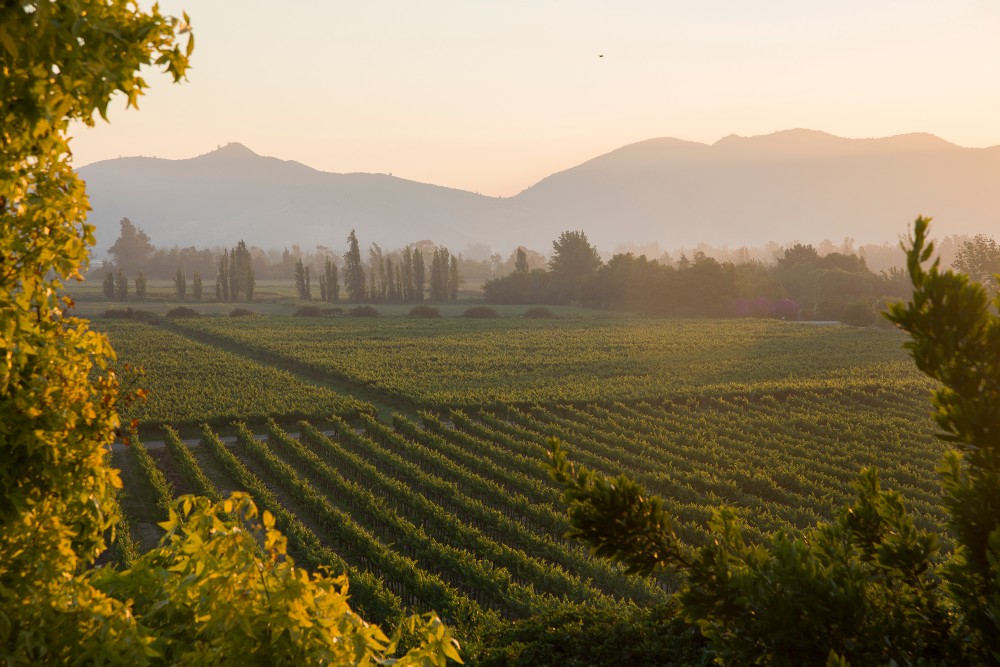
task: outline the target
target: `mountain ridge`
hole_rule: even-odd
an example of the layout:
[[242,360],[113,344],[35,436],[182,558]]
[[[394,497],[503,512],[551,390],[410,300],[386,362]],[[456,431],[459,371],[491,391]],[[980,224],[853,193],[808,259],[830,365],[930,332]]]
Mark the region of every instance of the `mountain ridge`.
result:
[[96,257],[100,257],[117,236],[119,219],[126,216],[145,230],[157,246],[230,246],[240,239],[261,247],[314,246],[343,247],[348,231],[356,229],[360,240],[390,249],[427,238],[458,251],[477,242],[507,254],[519,244],[544,251],[563,229],[584,229],[601,250],[611,250],[619,244],[658,241],[666,247],[692,247],[700,242],[732,246],[852,237],[862,242],[895,241],[918,214],[936,215],[935,233],[997,233],[1000,195],[992,185],[1000,171],[1000,147],[964,148],[925,132],[852,140],[802,128],[751,137],[729,135],[710,145],[664,136],[626,145],[550,175],[512,197],[498,198],[382,174],[325,172],[295,161],[260,155],[241,143],[231,143],[199,156],[177,160],[145,157],[125,157],[91,163],[77,170],[87,183],[93,209],[89,220],[97,229]]

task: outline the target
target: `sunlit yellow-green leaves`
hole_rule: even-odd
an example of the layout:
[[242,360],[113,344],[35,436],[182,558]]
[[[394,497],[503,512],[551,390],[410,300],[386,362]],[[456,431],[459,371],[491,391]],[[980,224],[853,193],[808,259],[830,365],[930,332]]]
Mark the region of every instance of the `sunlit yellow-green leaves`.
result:
[[296,566],[286,550],[286,539],[275,527],[270,512],[260,513],[246,494],[236,493],[215,505],[203,498],[183,496],[161,525],[166,531],[159,547],[141,556],[125,573],[98,572],[93,582],[114,598],[129,600],[133,617],[151,637],[157,663],[169,664],[237,665],[254,664],[319,664],[338,665],[393,664],[402,666],[445,665],[444,655],[456,660],[458,644],[437,616],[412,617],[405,626],[414,647],[400,657],[392,658],[398,642],[354,613],[348,603],[349,584],[346,577],[309,573]]

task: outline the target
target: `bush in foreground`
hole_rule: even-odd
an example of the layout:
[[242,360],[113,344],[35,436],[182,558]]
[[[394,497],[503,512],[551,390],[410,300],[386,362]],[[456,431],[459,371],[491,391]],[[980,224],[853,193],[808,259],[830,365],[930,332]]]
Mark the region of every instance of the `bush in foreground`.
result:
[[[459,661],[458,644],[436,616],[411,617],[391,638],[356,615],[348,605],[348,578],[309,573],[296,565],[287,554],[287,538],[274,527],[274,519],[267,510],[260,515],[248,495],[234,492],[229,499],[213,504],[206,499],[184,495],[161,526],[166,530],[159,547],[137,558],[124,573],[106,567],[94,572],[93,585],[114,600],[126,600],[136,621],[133,635],[117,638],[132,641],[132,649],[161,664],[333,664],[444,665],[444,657]],[[414,647],[402,657],[391,659],[404,630]],[[105,647],[112,656],[120,647]]]
[[542,319],[549,319],[554,317],[553,313],[550,309],[543,307],[532,307],[521,316],[525,318]]
[[259,314],[248,309],[242,308],[235,308],[229,313],[229,317],[237,318],[244,317],[254,317]]

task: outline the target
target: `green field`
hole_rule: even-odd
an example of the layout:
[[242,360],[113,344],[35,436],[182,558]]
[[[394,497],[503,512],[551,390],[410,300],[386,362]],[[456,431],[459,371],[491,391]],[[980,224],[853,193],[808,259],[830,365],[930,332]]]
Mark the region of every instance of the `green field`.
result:
[[892,330],[812,325],[771,320],[678,320],[598,316],[580,316],[546,320],[505,317],[490,320],[386,318],[373,320],[349,318],[204,318],[180,321],[183,330],[210,336],[215,343],[266,355],[277,364],[308,368],[421,405],[442,407],[561,401],[654,400],[681,393],[713,393],[801,387],[836,386],[853,383],[892,383],[925,385],[901,347],[904,337]]
[[128,389],[132,383],[148,391],[148,400],[135,402],[122,411],[124,420],[138,419],[145,426],[169,424],[175,426],[200,424],[206,422],[217,424],[235,421],[262,421],[275,414],[287,418],[301,417],[350,416],[368,407],[352,397],[316,384],[307,383],[287,371],[266,366],[220,349],[193,341],[175,333],[145,323],[111,320],[95,325],[108,336],[118,356],[119,372],[126,364],[144,369],[144,374],[133,379],[127,372],[123,375]]
[[[651,582],[628,575],[561,538],[568,525],[545,467],[546,438],[559,436],[573,460],[608,474],[626,473],[665,498],[686,541],[701,542],[712,509],[723,504],[737,508],[753,541],[775,530],[802,529],[831,518],[853,495],[851,484],[863,466],[878,466],[885,486],[901,491],[918,524],[942,532],[945,520],[934,469],[945,447],[934,436],[928,399],[930,386],[901,349],[904,339],[897,331],[748,320],[674,320],[578,314],[536,321],[510,315],[491,320],[264,316],[252,318],[165,319],[151,324],[97,319],[119,352],[119,362],[144,365],[151,399],[131,415],[149,425],[210,423],[191,445],[152,446],[145,469],[135,448],[115,452],[126,478],[125,510],[141,543],[150,545],[167,495],[204,490],[204,479],[218,492],[247,489],[278,518],[300,563],[349,572],[355,601],[370,618],[387,621],[406,609],[436,609],[470,637],[506,618],[520,618],[565,601],[616,610],[663,603],[673,584],[669,574]],[[236,434],[235,443],[218,440],[222,432]],[[233,422],[248,422],[261,440]],[[162,473],[170,489],[154,481]]]

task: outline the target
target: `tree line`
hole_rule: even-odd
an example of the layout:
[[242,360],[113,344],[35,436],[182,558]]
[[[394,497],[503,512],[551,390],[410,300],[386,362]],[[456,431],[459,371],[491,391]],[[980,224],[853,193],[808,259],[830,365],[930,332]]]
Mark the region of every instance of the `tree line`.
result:
[[[280,259],[281,275],[288,266],[299,298],[327,302],[340,302],[342,285],[346,300],[356,302],[400,303],[445,302],[456,300],[463,281],[459,267],[460,259],[443,246],[424,241],[409,245],[400,251],[386,252],[374,242],[369,246],[367,264],[363,259],[356,231],[352,229],[347,239],[348,248],[342,259],[342,267],[337,264],[336,254],[323,246],[317,246],[318,254],[306,259],[298,246],[283,251]],[[179,260],[173,276],[174,294],[179,301],[188,298],[187,262],[204,268],[207,253],[208,264],[215,273],[215,300],[219,302],[253,301],[258,270],[263,265],[264,275],[273,276],[273,266],[269,266],[266,253],[241,241],[231,249],[224,249],[221,254],[193,248],[171,250],[168,255]],[[125,300],[132,294],[139,299],[147,297],[147,280],[143,262],[153,262],[164,253],[155,249],[148,235],[125,217],[121,222],[121,235],[107,251],[114,257],[115,268],[106,270],[103,280],[103,291],[106,299]],[[201,267],[193,271],[190,295],[197,302],[205,296]],[[319,264],[319,271],[314,272],[310,260]],[[130,270],[135,273],[133,281],[128,280]]]
[[[546,268],[530,270],[520,249],[513,274],[485,282],[483,290],[486,302],[501,304],[566,304],[659,315],[761,317],[792,319],[841,320],[856,324],[872,324],[882,321],[875,315],[891,301],[908,297],[912,288],[903,269],[891,268],[874,274],[858,254],[834,251],[821,256],[813,245],[796,244],[783,250],[774,263],[719,261],[699,251],[689,258],[682,254],[675,265],[631,253],[616,254],[605,264],[582,231],[565,231],[553,243],[553,252]],[[981,235],[961,243],[955,254],[953,268],[986,285],[1000,269],[1000,249],[994,240]]]

